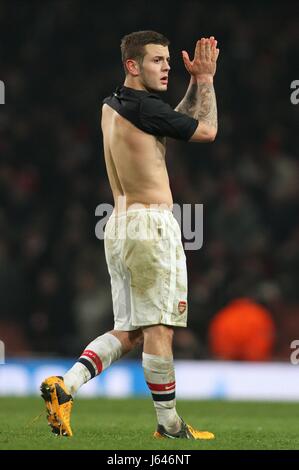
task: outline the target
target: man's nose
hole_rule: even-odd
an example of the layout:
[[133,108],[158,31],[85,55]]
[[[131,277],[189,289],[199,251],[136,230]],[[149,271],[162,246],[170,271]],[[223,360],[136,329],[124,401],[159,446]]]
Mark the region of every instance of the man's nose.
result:
[[168,62],[166,62],[168,61],[164,62],[163,69],[164,70],[169,71],[171,68]]

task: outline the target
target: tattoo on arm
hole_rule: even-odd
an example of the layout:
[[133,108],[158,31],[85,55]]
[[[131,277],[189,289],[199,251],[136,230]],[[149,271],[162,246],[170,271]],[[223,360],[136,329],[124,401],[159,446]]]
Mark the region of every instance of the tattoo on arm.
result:
[[209,83],[198,83],[196,84],[190,84],[190,85],[184,98],[175,109],[175,110],[185,114],[207,124],[217,129],[217,106],[215,92],[213,84]]

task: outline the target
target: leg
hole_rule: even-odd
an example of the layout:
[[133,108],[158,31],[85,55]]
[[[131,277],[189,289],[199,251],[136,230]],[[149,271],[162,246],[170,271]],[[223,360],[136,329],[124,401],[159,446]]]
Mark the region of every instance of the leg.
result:
[[130,331],[123,331],[113,330],[98,337],[87,346],[78,360],[70,370],[65,374],[64,379],[66,387],[70,394],[74,395],[81,386],[110,366],[114,362],[133,349],[142,342],[143,336],[142,329]]
[[151,391],[157,415],[158,428],[153,437],[160,438],[209,439],[215,438],[212,433],[205,431],[197,431],[183,421],[176,412],[175,387],[175,375],[172,350],[173,328],[162,325],[157,325],[143,328],[144,339],[143,358],[143,364],[146,381]]
[[154,326],[144,327],[143,330],[144,340],[143,353],[150,354],[160,356],[171,359],[173,356],[172,349],[173,333],[174,335],[173,327],[168,326],[164,325],[152,325]]
[[176,433],[180,431],[181,425],[181,420],[176,411],[175,404],[175,375],[173,361],[172,345],[173,335],[173,328],[163,325],[154,325],[143,329],[144,338],[143,357],[143,366],[146,381],[151,391],[157,415],[158,424],[163,426],[168,433]]
[[41,385],[42,396],[45,401],[47,413],[48,424],[51,426],[53,433],[68,436],[72,436],[72,430],[70,424],[70,417],[73,404],[73,396],[82,385],[98,374],[112,363],[128,352],[135,348],[137,345],[142,343],[143,337],[142,329],[131,331],[119,331],[113,330],[97,338],[89,344],[73,367],[62,377],[53,376],[45,379]]
[[123,331],[113,330],[109,332],[111,334],[118,338],[122,345],[123,351],[123,355],[124,355],[132,350],[137,346],[142,344],[143,340],[143,332],[141,328],[139,328],[139,329],[131,331]]

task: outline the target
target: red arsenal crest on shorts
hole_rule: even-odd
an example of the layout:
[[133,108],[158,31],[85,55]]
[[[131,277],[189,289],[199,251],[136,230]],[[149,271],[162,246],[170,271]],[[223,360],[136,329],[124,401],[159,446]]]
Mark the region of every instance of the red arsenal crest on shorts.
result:
[[187,306],[187,302],[185,301],[179,301],[178,306],[179,313],[182,314],[185,312]]

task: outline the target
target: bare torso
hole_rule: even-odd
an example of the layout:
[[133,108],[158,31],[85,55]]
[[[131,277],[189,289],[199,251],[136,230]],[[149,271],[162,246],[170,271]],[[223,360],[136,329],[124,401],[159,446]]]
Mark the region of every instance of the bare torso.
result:
[[166,138],[157,138],[138,129],[105,103],[102,110],[102,125],[105,161],[109,180],[114,199],[116,213],[119,208],[118,200],[119,196],[126,196],[126,209],[133,204],[139,203],[147,207],[152,204],[162,204],[171,210],[173,202],[165,160],[166,144]]

